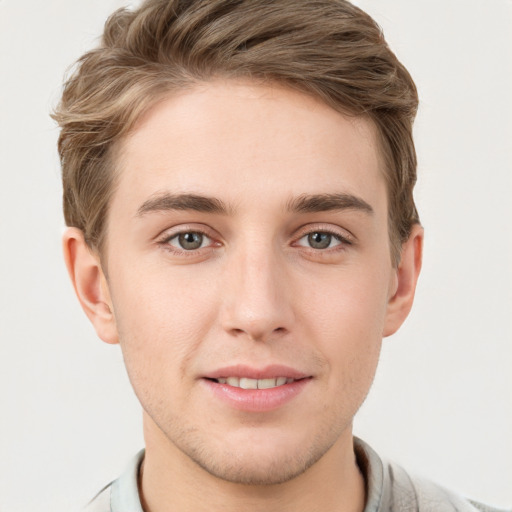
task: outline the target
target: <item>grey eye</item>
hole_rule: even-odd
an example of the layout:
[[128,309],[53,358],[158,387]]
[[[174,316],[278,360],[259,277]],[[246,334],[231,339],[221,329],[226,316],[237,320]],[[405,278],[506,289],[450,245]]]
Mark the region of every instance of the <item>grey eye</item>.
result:
[[307,239],[308,243],[312,248],[317,249],[325,249],[330,247],[333,237],[330,233],[320,232],[314,232],[307,235]]
[[209,242],[209,238],[203,234],[199,232],[185,232],[179,234],[174,237],[169,241],[170,245],[187,251],[194,250],[198,249],[204,246],[205,243]]
[[341,236],[324,231],[313,231],[303,236],[297,241],[297,245],[311,248],[317,250],[331,249],[342,244],[351,244]]

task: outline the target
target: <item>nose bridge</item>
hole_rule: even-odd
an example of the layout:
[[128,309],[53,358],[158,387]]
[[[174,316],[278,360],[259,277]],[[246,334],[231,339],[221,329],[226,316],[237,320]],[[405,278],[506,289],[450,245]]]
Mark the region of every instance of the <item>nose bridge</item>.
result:
[[244,333],[249,337],[255,340],[264,339],[274,333],[289,330],[291,319],[291,305],[287,298],[287,290],[283,285],[285,270],[285,262],[268,239],[266,243],[245,243],[234,249],[230,256],[227,268],[224,308],[224,328],[232,333]]

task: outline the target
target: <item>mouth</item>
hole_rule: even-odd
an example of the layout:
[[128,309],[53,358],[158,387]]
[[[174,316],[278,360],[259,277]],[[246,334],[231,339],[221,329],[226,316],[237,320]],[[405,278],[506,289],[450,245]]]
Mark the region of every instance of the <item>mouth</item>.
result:
[[230,376],[225,378],[209,379],[220,384],[226,384],[232,387],[248,390],[265,389],[271,389],[289,384],[301,379],[296,379],[285,377],[266,378],[258,379],[243,377]]
[[220,369],[204,376],[202,380],[208,390],[223,403],[237,410],[253,413],[269,412],[281,408],[304,392],[305,389],[310,387],[314,377],[289,367],[280,365],[272,365],[261,369],[257,369],[243,365],[235,365]]

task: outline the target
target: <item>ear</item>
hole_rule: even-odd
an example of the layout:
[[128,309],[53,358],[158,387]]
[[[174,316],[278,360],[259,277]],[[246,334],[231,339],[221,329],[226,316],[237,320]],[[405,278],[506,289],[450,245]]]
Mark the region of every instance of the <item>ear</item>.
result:
[[118,343],[118,335],[107,281],[101,266],[99,256],[91,250],[85,241],[83,233],[79,228],[67,228],[63,236],[63,249],[66,266],[79,301],[84,311],[94,327],[98,335],[103,341],[113,344]]
[[395,272],[392,294],[388,302],[386,317],[383,333],[383,337],[389,336],[397,331],[403,323],[411,310],[415,293],[417,282],[421,268],[422,262],[422,255],[424,235],[424,230],[418,223],[412,227],[411,233],[408,239],[402,246],[401,257],[399,265]]

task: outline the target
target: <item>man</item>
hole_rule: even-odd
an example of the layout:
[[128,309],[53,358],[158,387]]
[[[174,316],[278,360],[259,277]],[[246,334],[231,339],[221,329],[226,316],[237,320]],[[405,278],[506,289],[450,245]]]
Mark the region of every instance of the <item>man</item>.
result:
[[146,449],[137,456],[125,474],[102,491],[89,506],[93,511],[312,510],[376,511],[395,510],[491,510],[412,477],[396,465],[384,463],[372,449],[352,436],[352,421],[374,378],[382,338],[396,332],[410,311],[421,264],[423,234],[412,196],[417,171],[411,127],[418,103],[413,80],[386,45],[378,27],[366,14],[343,0],[294,0],[198,1],[149,0],[133,11],[119,11],[108,20],[100,47],[84,56],[65,88],[56,117],[62,128],[59,146],[63,170],[65,218],[69,228],[63,238],[66,261],[79,300],[102,341],[120,343],[130,379],[143,408]]

